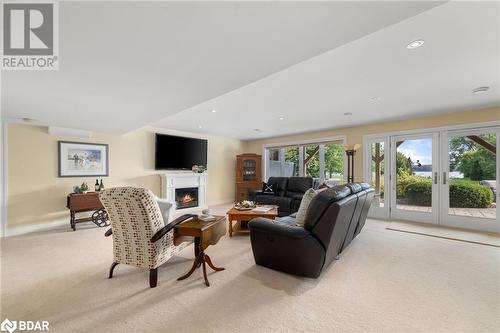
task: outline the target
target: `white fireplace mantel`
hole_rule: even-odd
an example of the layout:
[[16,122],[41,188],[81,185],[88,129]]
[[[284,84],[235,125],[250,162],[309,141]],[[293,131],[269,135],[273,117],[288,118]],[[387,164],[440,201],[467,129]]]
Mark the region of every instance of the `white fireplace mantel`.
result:
[[161,197],[175,204],[175,190],[182,188],[189,188],[193,187],[198,188],[198,207],[193,207],[181,209],[174,207],[173,211],[175,215],[189,213],[199,213],[203,209],[207,208],[206,187],[207,173],[179,172],[168,172],[160,174],[161,182]]

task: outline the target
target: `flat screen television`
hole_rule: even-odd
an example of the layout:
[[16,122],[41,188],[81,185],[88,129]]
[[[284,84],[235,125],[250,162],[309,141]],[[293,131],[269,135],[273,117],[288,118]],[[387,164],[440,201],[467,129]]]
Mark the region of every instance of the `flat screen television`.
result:
[[155,169],[158,170],[179,169],[177,170],[187,169],[191,170],[193,165],[202,165],[207,167],[207,140],[169,135],[159,134],[155,134]]

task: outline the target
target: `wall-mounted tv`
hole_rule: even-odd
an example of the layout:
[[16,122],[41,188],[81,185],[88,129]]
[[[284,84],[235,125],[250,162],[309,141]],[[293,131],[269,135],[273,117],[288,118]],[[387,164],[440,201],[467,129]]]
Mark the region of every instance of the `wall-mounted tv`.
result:
[[155,170],[182,169],[191,169],[193,165],[200,165],[207,166],[207,140],[169,135],[159,134],[155,135]]

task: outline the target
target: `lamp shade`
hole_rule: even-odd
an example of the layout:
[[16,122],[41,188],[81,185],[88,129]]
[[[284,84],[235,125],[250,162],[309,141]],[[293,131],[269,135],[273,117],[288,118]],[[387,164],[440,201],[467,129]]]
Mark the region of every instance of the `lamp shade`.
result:
[[346,151],[352,150],[356,151],[360,149],[361,148],[361,144],[346,144],[345,143],[344,148]]

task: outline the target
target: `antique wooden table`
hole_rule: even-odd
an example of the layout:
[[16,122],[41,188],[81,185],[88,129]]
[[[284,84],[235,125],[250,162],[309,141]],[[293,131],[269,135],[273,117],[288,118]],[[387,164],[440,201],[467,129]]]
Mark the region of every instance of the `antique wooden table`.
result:
[[[110,223],[107,214],[102,204],[99,199],[99,192],[89,192],[87,193],[80,193],[82,194],[74,193],[68,194],[67,199],[67,207],[70,211],[70,225],[75,232],[77,223],[86,222],[90,221],[100,227],[110,226]],[[82,212],[86,212],[89,211],[95,211],[90,217],[79,218],[75,218],[76,213]]]
[[[232,237],[233,232],[242,232],[249,233],[247,222],[255,218],[260,217],[268,218],[274,220],[278,215],[278,208],[274,207],[270,210],[265,212],[261,212],[250,210],[239,210],[233,207],[227,212],[228,220],[228,224],[229,236]],[[234,226],[232,221],[236,221],[237,222]]]
[[192,266],[189,272],[177,279],[178,280],[183,280],[189,277],[195,270],[201,266],[203,270],[203,275],[206,286],[210,286],[206,272],[206,263],[215,271],[221,271],[225,269],[214,266],[209,256],[204,252],[207,247],[211,245],[215,245],[219,240],[226,233],[225,218],[224,216],[215,216],[215,221],[208,222],[204,222],[195,217],[185,222],[176,225],[174,231],[174,244],[177,245],[185,241],[185,237],[195,237],[194,252],[195,250],[195,258]]

